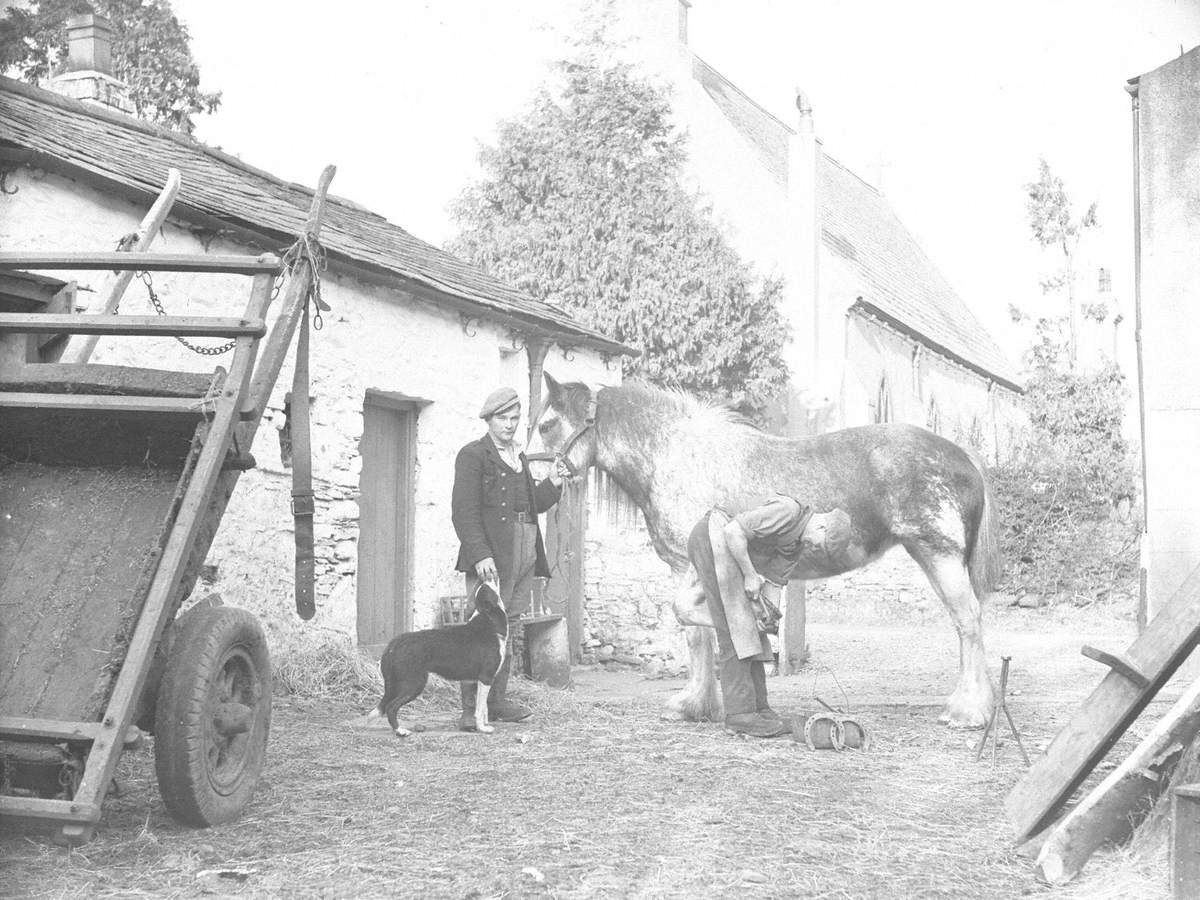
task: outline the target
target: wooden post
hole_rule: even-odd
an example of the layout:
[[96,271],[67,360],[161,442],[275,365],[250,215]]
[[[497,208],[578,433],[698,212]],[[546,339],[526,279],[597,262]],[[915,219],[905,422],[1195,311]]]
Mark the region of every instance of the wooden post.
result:
[[1172,793],[1172,820],[1170,849],[1172,896],[1175,900],[1200,900],[1200,784],[1178,786]]
[[1149,810],[1165,785],[1167,773],[1177,760],[1180,751],[1193,740],[1200,729],[1200,679],[1196,679],[1185,691],[1128,757],[1074,807],[1050,833],[1038,854],[1036,865],[1039,876],[1051,884],[1060,884],[1070,880],[1080,871],[1094,850],[1106,842],[1124,840],[1131,832],[1131,823]]
[[779,654],[779,675],[789,675],[799,672],[808,659],[808,651],[806,635],[806,581],[790,581],[786,588],[784,607],[784,617],[780,631]]
[[[158,234],[176,198],[181,182],[180,171],[170,167],[166,185],[141,223],[134,240],[125,250],[138,253],[145,252]],[[86,363],[94,351],[99,339],[99,335],[87,335],[70,340],[61,357],[62,361],[68,363]],[[131,269],[118,273],[114,276],[99,313],[111,315],[116,311],[123,296],[135,273]]]
[[537,423],[535,419],[541,407],[541,396],[543,376],[543,364],[549,348],[548,343],[542,339],[529,336],[526,342],[526,351],[529,364],[528,398],[529,404],[528,417],[527,442],[532,440]]

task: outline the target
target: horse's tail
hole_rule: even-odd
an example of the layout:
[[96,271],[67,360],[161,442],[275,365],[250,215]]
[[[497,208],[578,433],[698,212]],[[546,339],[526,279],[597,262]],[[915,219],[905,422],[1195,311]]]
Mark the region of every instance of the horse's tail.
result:
[[979,475],[983,490],[983,503],[975,530],[975,534],[968,553],[967,566],[971,584],[976,597],[981,599],[991,592],[998,582],[1002,573],[1001,556],[999,544],[999,525],[996,501],[984,462],[976,453],[967,452]]

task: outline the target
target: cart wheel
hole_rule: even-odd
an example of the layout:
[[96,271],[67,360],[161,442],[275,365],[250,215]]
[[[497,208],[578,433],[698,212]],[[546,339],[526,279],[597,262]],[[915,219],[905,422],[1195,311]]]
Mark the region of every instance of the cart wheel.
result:
[[155,760],[158,785],[167,809],[178,822],[199,828],[235,819],[252,795],[261,770],[270,723],[271,675],[269,656],[264,634],[256,618],[247,611],[229,607],[213,607],[189,617],[174,642],[157,695]]

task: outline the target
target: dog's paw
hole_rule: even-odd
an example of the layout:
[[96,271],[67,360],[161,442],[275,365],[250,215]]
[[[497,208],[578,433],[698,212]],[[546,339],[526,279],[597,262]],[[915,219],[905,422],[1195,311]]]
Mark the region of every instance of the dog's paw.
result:
[[411,735],[413,733],[411,731],[402,727],[396,727],[395,732],[396,736],[400,738],[405,738]]
[[377,707],[371,709],[366,716],[365,719],[366,722],[371,722],[378,718],[382,715],[379,709]]

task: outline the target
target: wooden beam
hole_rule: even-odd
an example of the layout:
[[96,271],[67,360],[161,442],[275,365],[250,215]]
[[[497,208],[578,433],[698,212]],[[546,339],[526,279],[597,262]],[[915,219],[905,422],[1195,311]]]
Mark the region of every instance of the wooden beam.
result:
[[1195,900],[1200,897],[1200,785],[1190,784],[1175,788],[1172,793],[1171,838],[1170,852],[1172,897],[1176,900]]
[[[169,167],[166,184],[142,221],[131,245],[124,248],[124,252],[143,254],[154,241],[167,217],[177,195],[181,182],[180,171]],[[104,297],[104,301],[97,312],[101,314],[111,314],[115,313],[134,275],[133,270],[125,270],[115,274]],[[63,352],[69,363],[83,363],[88,361],[100,337],[92,332],[86,336],[75,340],[67,339],[68,345]]]
[[9,817],[17,817],[81,823],[94,823],[100,819],[100,807],[98,803],[86,803],[68,800],[49,799],[0,795],[0,818]]
[[30,313],[0,313],[0,333],[18,333],[104,335],[122,336],[195,337],[231,338],[246,335],[262,338],[266,333],[265,321],[228,317],[176,316],[63,315]]
[[282,269],[282,261],[274,254],[263,254],[258,256],[148,253],[140,254],[115,251],[86,253],[42,252],[0,252],[0,271],[11,270],[96,270],[207,273],[218,273],[248,275],[266,274],[277,275]]
[[1056,813],[1186,659],[1200,640],[1200,569],[1199,565],[1123,655],[1150,683],[1141,688],[1118,670],[1111,670],[1046,749],[1005,798],[1005,807],[1018,842],[1046,828]]
[[1200,730],[1200,678],[1192,683],[1131,753],[1056,825],[1043,844],[1036,861],[1036,871],[1049,884],[1062,884],[1074,878],[1094,851],[1105,842],[1124,840],[1131,832],[1131,823],[1147,812],[1164,787],[1168,769]]

